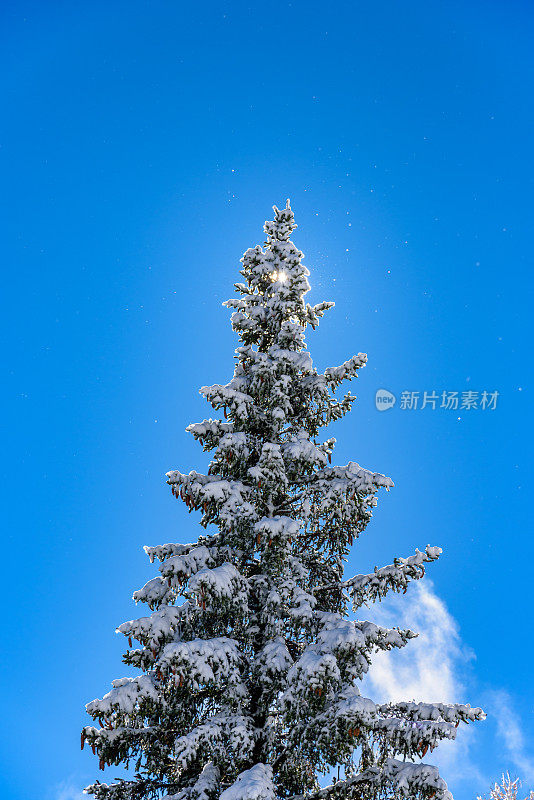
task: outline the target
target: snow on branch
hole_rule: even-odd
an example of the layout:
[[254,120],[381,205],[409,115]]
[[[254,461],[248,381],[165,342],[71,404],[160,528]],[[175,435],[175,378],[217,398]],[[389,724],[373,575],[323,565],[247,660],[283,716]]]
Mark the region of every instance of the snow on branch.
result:
[[386,741],[396,754],[425,756],[430,747],[431,752],[438,744],[440,740],[447,739],[452,740],[456,738],[457,728],[450,723],[442,721],[421,721],[410,724],[401,718],[390,717],[383,719],[375,721],[373,734],[376,741]]
[[351,379],[357,376],[358,370],[366,365],[368,358],[366,354],[362,353],[358,353],[339,366],[326,369],[324,375],[327,382],[334,388],[340,384],[344,380]]
[[322,626],[317,636],[317,644],[323,652],[331,652],[343,663],[351,676],[361,678],[368,670],[371,662],[370,657],[371,652],[375,650],[387,650],[404,647],[416,634],[408,630],[395,629],[389,629],[378,626],[373,623],[349,620],[336,614],[326,614],[322,612],[315,612],[316,616],[322,621]]
[[254,662],[254,672],[261,678],[262,684],[266,687],[270,688],[274,685],[281,687],[286,674],[293,664],[293,660],[288,650],[284,638],[280,637],[274,639],[267,642],[255,657]]
[[158,576],[147,581],[141,589],[134,591],[132,599],[136,602],[145,602],[152,609],[156,609],[161,605],[174,600],[174,592],[163,579],[162,577]]
[[161,699],[153,684],[151,677],[147,675],[142,675],[135,678],[123,678],[112,681],[112,690],[105,695],[101,700],[96,699],[86,705],[86,710],[93,718],[103,716],[117,711],[123,714],[132,714],[144,701],[148,700],[157,704],[161,703]]
[[342,535],[351,546],[353,537],[358,535],[364,530],[370,519],[376,504],[376,494],[381,487],[388,489],[393,486],[392,480],[380,473],[375,473],[363,468],[355,462],[350,462],[344,466],[326,467],[318,470],[311,476],[307,475],[295,481],[299,485],[303,485],[305,496],[303,506],[304,517],[322,521],[320,526],[316,524],[314,530],[321,535],[335,538]]
[[164,795],[161,800],[214,800],[219,791],[220,777],[220,773],[219,769],[212,761],[208,761],[202,770],[198,778],[193,785],[185,788],[177,793]]
[[191,549],[187,554],[172,556],[165,561],[160,568],[163,577],[167,579],[170,583],[174,579],[180,584],[184,583],[193,575],[202,569],[213,566],[214,560],[210,550],[205,546],[199,546]]
[[326,467],[316,473],[315,480],[310,485],[312,489],[316,491],[333,492],[337,495],[346,492],[365,494],[374,491],[380,487],[391,488],[394,482],[388,477],[380,473],[373,472],[362,467],[355,462],[350,461],[347,465],[341,466]]
[[288,436],[287,440],[282,443],[281,448],[285,461],[290,462],[294,468],[302,471],[302,467],[316,466],[325,467],[332,449],[327,446],[322,448],[311,441],[309,433],[301,429],[297,433]]
[[216,686],[231,685],[238,689],[239,694],[243,693],[245,688],[241,686],[241,668],[244,664],[245,659],[239,650],[236,641],[224,636],[210,639],[200,639],[166,644],[158,664],[161,671],[174,673],[178,683],[186,682],[194,691],[209,684]]
[[382,768],[373,766],[356,775],[344,780],[339,781],[316,792],[292,796],[287,800],[325,800],[339,796],[353,796],[349,790],[359,787],[381,790],[384,796],[411,798],[425,796],[434,800],[453,800],[445,782],[440,776],[437,767],[431,765],[402,762],[388,758]]
[[228,407],[235,416],[240,417],[247,417],[249,411],[254,404],[254,400],[251,396],[232,387],[233,380],[229,384],[225,385],[216,384],[209,386],[205,386],[201,387],[200,392],[213,407],[216,410]]
[[262,517],[254,526],[258,544],[263,538],[271,544],[274,540],[285,542],[296,536],[299,530],[299,523],[296,521],[286,516],[277,516],[273,517]]
[[198,604],[205,608],[216,607],[223,602],[227,606],[239,609],[241,613],[246,612],[248,596],[248,583],[233,564],[226,562],[220,566],[212,569],[206,567],[198,571],[189,581],[188,592],[196,595]]
[[263,763],[258,763],[250,769],[242,772],[234,783],[220,795],[220,800],[275,800],[275,790],[273,782],[273,775],[271,766]]
[[175,470],[166,473],[168,483],[174,495],[183,499],[189,509],[203,509],[206,514],[212,508],[216,510],[221,529],[232,530],[238,520],[254,519],[256,511],[251,502],[253,489],[240,481],[225,480],[215,475],[204,475],[193,470],[187,475]]
[[223,422],[220,420],[214,420],[210,419],[206,419],[199,423],[193,423],[186,427],[186,432],[191,433],[199,441],[201,445],[205,444],[210,449],[218,444],[221,438],[226,434],[232,432],[234,427],[233,423],[227,422]]
[[473,708],[468,704],[417,703],[411,702],[400,702],[396,703],[389,703],[379,706],[380,713],[385,716],[400,716],[413,721],[441,721],[457,725],[461,722],[468,723],[472,721],[485,719],[486,715],[484,711],[478,707]]
[[[417,580],[423,577],[425,573],[424,563],[433,562],[443,553],[441,548],[427,545],[424,552],[417,549],[415,555],[405,558],[400,557],[395,559],[393,564],[379,569],[375,567],[374,573],[368,574],[361,574],[339,584],[340,588],[347,589],[353,601],[353,605],[355,609],[368,602],[382,599],[391,590],[396,592],[405,591],[410,580]],[[320,588],[333,588],[333,586]]]
[[254,727],[251,718],[238,714],[233,714],[226,711],[213,715],[188,733],[177,738],[174,747],[176,762],[180,769],[188,769],[191,764],[199,761],[208,754],[212,758],[223,763],[228,756],[228,751],[232,752],[234,758],[242,761],[249,757],[256,740]]
[[335,306],[335,303],[330,301],[325,301],[312,306],[307,303],[306,310],[306,320],[314,330],[319,323],[319,319],[323,316],[325,311]]
[[185,544],[167,543],[162,545],[152,546],[144,546],[144,551],[148,556],[152,564],[156,558],[161,562],[172,556],[182,556],[187,554],[192,550],[202,545],[211,548],[215,546],[220,539],[220,534],[217,533],[210,536],[200,536],[196,542]]
[[135,638],[147,647],[153,649],[171,639],[183,618],[189,615],[191,608],[191,602],[187,601],[180,606],[166,605],[162,606],[151,615],[124,622],[115,631],[129,637],[131,647],[131,639]]

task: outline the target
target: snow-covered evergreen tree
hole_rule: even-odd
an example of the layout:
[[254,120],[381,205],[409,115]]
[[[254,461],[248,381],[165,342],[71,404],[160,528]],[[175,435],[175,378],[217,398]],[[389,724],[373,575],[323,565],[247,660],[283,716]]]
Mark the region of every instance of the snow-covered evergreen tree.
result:
[[[160,573],[134,594],[134,600],[146,603],[151,613],[117,628],[130,642],[123,663],[140,670],[138,677],[115,680],[109,693],[86,708],[99,727],[84,727],[82,737],[98,755],[102,770],[108,765],[136,766],[131,779],[91,785],[87,790],[101,800],[136,800],[165,797],[169,800],[269,800],[276,798],[351,798],[414,797],[444,799],[451,797],[436,768],[420,762],[443,739],[454,739],[458,723],[483,718],[482,710],[468,706],[408,702],[380,705],[361,695],[358,687],[376,651],[404,647],[415,634],[408,630],[388,629],[349,616],[350,602],[354,611],[423,576],[426,563],[437,560],[441,549],[430,546],[371,573],[345,578],[342,571],[350,549],[369,522],[379,488],[390,489],[392,480],[350,462],[344,466],[330,466],[335,439],[319,440],[320,428],[348,413],[355,397],[335,395],[341,384],[355,377],[368,358],[362,353],[320,374],[314,367],[303,338],[306,326],[314,328],[332,303],[305,304],[309,274],[290,236],[296,224],[289,204],[265,224],[266,244],[247,250],[242,260],[243,282],[235,284],[239,297],[227,302],[240,343],[236,351],[234,376],[228,384],[202,387],[201,393],[223,419],[207,419],[187,429],[212,457],[207,474],[167,472],[172,495],[200,514],[204,533],[192,544],[166,544],[145,548],[151,561],[158,560]],[[320,777],[339,766],[342,777],[327,788],[320,788]]]

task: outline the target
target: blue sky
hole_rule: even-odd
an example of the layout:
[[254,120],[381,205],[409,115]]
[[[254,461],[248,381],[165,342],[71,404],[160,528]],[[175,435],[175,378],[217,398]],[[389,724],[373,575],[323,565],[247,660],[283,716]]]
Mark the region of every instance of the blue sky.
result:
[[[311,301],[336,300],[336,307],[308,341],[318,368],[338,364],[358,350],[369,353],[369,364],[353,389],[359,398],[352,415],[336,426],[338,464],[351,459],[393,477],[396,489],[382,498],[373,521],[354,550],[349,569],[360,573],[431,543],[444,547],[444,557],[429,570],[431,582],[378,613],[418,621],[424,630],[411,661],[382,665],[373,689],[387,693],[400,674],[410,690],[486,706],[491,715],[462,739],[442,770],[459,800],[475,797],[507,768],[534,787],[530,537],[527,529],[528,488],[525,474],[532,446],[527,320],[531,315],[533,6],[526,2],[296,2],[275,4],[134,2],[3,2],[1,13],[3,241],[4,458],[3,659],[2,795],[11,799],[73,800],[99,770],[91,755],[78,749],[85,703],[107,691],[111,680],[124,674],[115,626],[137,614],[130,595],[153,574],[141,546],[196,537],[195,521],[172,498],[163,478],[169,468],[202,468],[206,459],[183,429],[210,413],[196,391],[200,385],[229,380],[235,342],[222,301],[230,296],[243,250],[263,240],[262,225],[273,205],[290,197],[299,227],[293,236],[311,271]],[[496,410],[401,409],[401,391],[499,391]],[[393,409],[379,414],[373,398],[384,387],[400,398]]]

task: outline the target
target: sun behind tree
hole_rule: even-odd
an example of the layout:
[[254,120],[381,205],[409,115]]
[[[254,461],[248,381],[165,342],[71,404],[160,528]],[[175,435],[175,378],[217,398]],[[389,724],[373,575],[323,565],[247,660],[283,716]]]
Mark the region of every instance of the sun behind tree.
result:
[[[134,778],[107,784],[96,782],[86,790],[105,800],[140,800],[164,797],[170,800],[269,800],[294,797],[338,798],[417,797],[445,800],[451,796],[436,767],[418,762],[443,739],[455,739],[458,724],[485,717],[481,709],[468,706],[406,702],[378,705],[360,694],[358,684],[369,669],[373,652],[405,646],[415,633],[349,619],[349,600],[354,610],[393,591],[404,591],[409,580],[423,577],[425,563],[437,559],[442,550],[432,546],[371,573],[343,580],[343,571],[349,550],[370,520],[378,489],[392,487],[391,479],[350,462],[344,466],[330,466],[335,439],[318,440],[320,428],[348,413],[355,398],[350,393],[338,398],[335,390],[364,366],[368,358],[361,352],[340,366],[318,373],[305,346],[304,328],[315,327],[331,303],[305,304],[309,274],[290,236],[296,226],[289,203],[264,225],[267,242],[244,253],[239,298],[227,301],[239,339],[234,376],[228,384],[202,387],[201,393],[224,418],[189,425],[188,430],[212,456],[207,474],[172,471],[166,474],[173,495],[201,514],[201,526],[215,530],[191,544],[169,544],[144,548],[152,561],[160,560],[160,574],[133,595],[153,612],[118,628],[130,641],[123,662],[142,671],[138,677],[115,680],[109,694],[88,704],[87,711],[101,726],[84,728],[82,736],[99,756],[100,767],[135,764]],[[343,778],[321,790],[319,776],[339,766]]]

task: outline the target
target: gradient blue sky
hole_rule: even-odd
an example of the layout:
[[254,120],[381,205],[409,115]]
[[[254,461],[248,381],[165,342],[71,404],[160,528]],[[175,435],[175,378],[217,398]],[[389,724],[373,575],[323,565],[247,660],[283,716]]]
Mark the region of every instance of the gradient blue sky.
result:
[[[530,391],[531,346],[525,322],[531,316],[532,240],[534,8],[529,2],[339,2],[335,3],[133,2],[7,2],[1,7],[2,118],[0,148],[3,191],[3,461],[4,521],[1,769],[2,798],[70,800],[98,774],[96,760],[78,747],[85,703],[108,690],[111,679],[125,675],[116,625],[137,614],[130,595],[153,574],[141,546],[196,537],[196,523],[171,496],[164,482],[165,470],[201,468],[206,460],[183,428],[209,414],[197,387],[230,379],[235,341],[221,302],[231,295],[241,253],[263,239],[262,223],[289,196],[300,226],[293,236],[312,272],[310,301],[336,300],[336,307],[308,341],[318,368],[334,365],[362,349],[371,359],[354,389],[359,398],[352,415],[336,426],[338,464],[351,459],[392,476],[397,488],[382,498],[375,518],[354,551],[349,569],[362,572],[429,543],[444,546],[444,557],[429,570],[434,589],[460,633],[452,663],[460,700],[489,706],[490,718],[475,728],[450,782],[459,800],[472,798],[505,769],[534,781],[531,539],[527,527],[526,470],[532,446]],[[497,410],[376,412],[373,394],[382,386],[392,391],[499,390]]]

